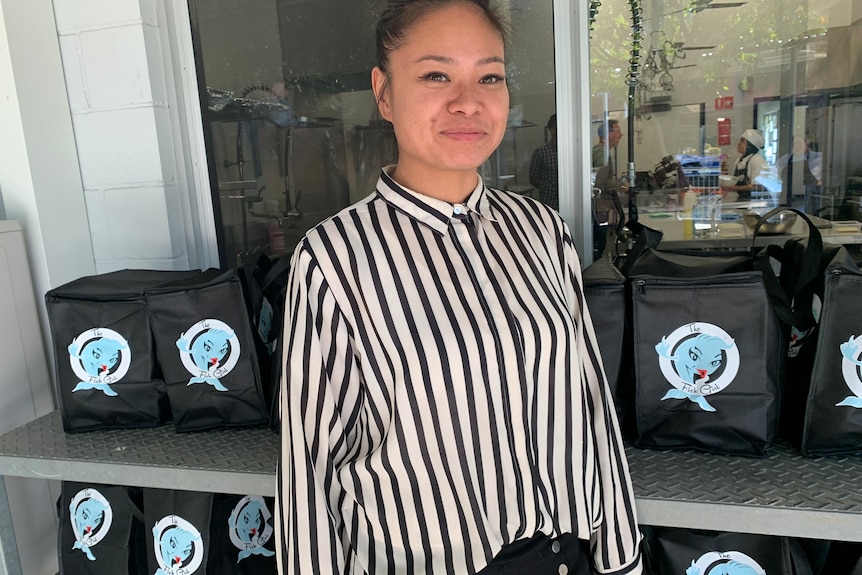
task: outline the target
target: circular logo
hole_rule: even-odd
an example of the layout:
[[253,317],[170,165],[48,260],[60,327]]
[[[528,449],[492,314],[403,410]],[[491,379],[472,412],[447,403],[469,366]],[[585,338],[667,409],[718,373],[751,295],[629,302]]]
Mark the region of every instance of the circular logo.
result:
[[[846,383],[853,393],[858,397],[862,397],[862,377],[859,363],[862,356],[862,335],[850,339],[849,341],[842,345],[842,351],[847,348],[855,351],[849,351],[842,355],[842,374]],[[852,358],[847,356],[852,354]]]
[[157,522],[153,530],[156,561],[161,569],[168,575],[192,575],[200,566],[204,557],[204,552],[201,534],[191,523],[181,517],[175,516],[166,516]]
[[229,518],[229,534],[231,542],[241,551],[263,547],[271,537],[274,530],[271,524],[271,514],[262,496],[249,495],[242,498],[232,511]]
[[659,366],[666,380],[674,387],[686,393],[706,396],[723,391],[736,377],[739,367],[739,351],[730,335],[719,327],[708,323],[695,322],[678,328],[665,338],[660,346],[665,346],[664,352],[659,351]]
[[82,545],[88,548],[97,545],[109,533],[113,517],[111,506],[107,499],[98,491],[91,488],[87,488],[78,492],[73,498],[70,504],[70,520],[75,540]]
[[[720,552],[715,551],[704,554],[694,564],[695,572],[704,575],[708,575],[712,572],[716,573],[728,573],[732,572],[736,575],[766,575],[765,570],[753,559],[749,556],[741,552],[736,551]],[[728,566],[730,563],[734,566],[734,571],[728,571],[727,567],[721,570],[721,566]]]
[[120,380],[126,375],[131,363],[131,352],[127,340],[114,330],[103,328],[92,328],[78,335],[69,347],[70,363],[73,371],[83,382],[103,384],[110,384]]
[[181,336],[181,341],[185,340],[186,347],[181,349],[181,361],[189,373],[195,376],[213,378],[223,377],[233,369],[239,360],[241,348],[239,340],[232,329],[225,323],[216,319],[204,319],[195,324]]

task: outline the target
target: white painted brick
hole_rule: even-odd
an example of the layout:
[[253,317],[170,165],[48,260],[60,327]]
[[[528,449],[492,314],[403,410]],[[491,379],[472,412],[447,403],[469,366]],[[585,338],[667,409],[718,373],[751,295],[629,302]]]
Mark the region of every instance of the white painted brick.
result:
[[153,101],[143,25],[133,25],[80,33],[81,54],[90,106],[94,109],[105,109],[150,103]]
[[161,183],[163,179],[162,170],[154,112],[152,108],[131,109],[72,115],[84,187],[90,189],[137,183]]
[[58,31],[62,34],[87,29],[107,27],[120,24],[127,24],[141,21],[142,17],[141,13],[142,8],[138,0],[54,0],[54,10]]
[[174,140],[174,127],[171,122],[170,110],[166,108],[154,108],[154,114],[161,161],[161,171],[163,182],[167,185],[172,184],[176,184],[178,179],[178,171],[176,161],[176,153],[174,147],[176,144]]
[[178,186],[165,186],[164,190],[169,224],[171,231],[171,235],[172,255],[177,256],[185,255],[187,251],[186,240],[184,233],[185,227],[185,216]]
[[102,222],[90,222],[91,229],[95,226],[106,226],[110,238],[112,259],[145,259],[164,258],[169,259],[174,257],[171,239],[171,233],[164,189],[156,187],[142,187],[111,190],[104,191],[104,202],[107,219]]
[[161,31],[151,26],[144,26],[143,31],[146,57],[148,62],[148,68],[151,98],[158,105],[166,105],[167,99],[166,77],[163,57]]
[[93,248],[94,261],[112,259],[112,244],[109,227],[102,223],[108,221],[108,213],[106,209],[104,194],[102,190],[85,190],[84,193],[90,231]]
[[78,35],[59,36],[59,42],[66,86],[70,108],[72,112],[86,111],[89,107],[87,96],[86,84],[84,80]]
[[[144,23],[154,26],[158,26],[158,12],[156,0],[139,0],[141,18]],[[176,0],[168,0],[172,2]]]

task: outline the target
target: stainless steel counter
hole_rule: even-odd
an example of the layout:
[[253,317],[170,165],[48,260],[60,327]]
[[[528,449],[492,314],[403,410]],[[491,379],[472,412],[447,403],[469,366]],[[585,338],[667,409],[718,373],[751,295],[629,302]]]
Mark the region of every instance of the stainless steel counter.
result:
[[[660,230],[665,234],[659,247],[665,249],[746,249],[755,246],[760,247],[772,244],[782,244],[788,239],[795,237],[805,237],[809,234],[807,224],[799,217],[788,234],[770,235],[759,234],[757,238],[753,238],[753,232],[745,224],[742,218],[743,204],[734,204],[724,207],[723,214],[736,214],[740,218],[733,221],[721,220],[716,229],[701,231],[701,235],[694,237],[698,232],[693,229],[692,221],[686,222],[679,209],[650,208],[639,210],[639,222],[648,227]],[[833,230],[829,221],[815,216],[809,216],[821,232],[824,242],[845,245],[862,244],[862,232],[846,233]]]

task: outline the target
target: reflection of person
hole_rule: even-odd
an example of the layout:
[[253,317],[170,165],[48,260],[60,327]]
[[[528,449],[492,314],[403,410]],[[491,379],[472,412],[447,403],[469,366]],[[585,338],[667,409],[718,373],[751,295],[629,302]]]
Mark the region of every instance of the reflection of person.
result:
[[813,195],[818,193],[818,189],[821,184],[822,172],[822,153],[810,150],[806,138],[799,136],[794,136],[792,142],[792,151],[778,159],[777,166],[783,185],[782,189],[783,203],[803,210],[809,213],[813,213]]
[[608,166],[608,176],[615,180],[618,174],[616,163],[616,149],[623,135],[620,126],[619,121],[615,119],[609,119],[607,122],[607,138],[605,138],[605,124],[600,125],[597,130],[599,141],[592,149],[592,166],[594,169]]
[[592,168],[596,170],[594,186],[598,191],[598,195],[594,196],[593,221],[593,234],[594,254],[596,258],[601,257],[605,250],[610,226],[616,223],[618,215],[616,209],[622,210],[619,194],[628,191],[628,186],[623,184],[618,178],[616,166],[617,147],[623,135],[618,120],[610,118],[607,122],[607,138],[604,124],[600,125],[597,131],[599,141],[592,149]]
[[378,65],[372,72],[372,87],[382,117],[393,124],[398,144],[398,164],[383,169],[374,194],[313,228],[296,249],[288,287],[282,392],[282,449],[279,467],[277,532],[279,573],[439,573],[496,575],[504,572],[589,574],[591,567],[602,573],[641,574],[640,539],[627,466],[590,316],[582,301],[580,264],[571,234],[558,213],[530,198],[485,187],[477,172],[504,137],[509,106],[504,59],[504,25],[486,0],[391,0],[377,26]]
[[726,191],[738,191],[738,199],[743,201],[751,199],[751,192],[765,189],[756,180],[766,165],[766,161],[759,153],[765,142],[764,138],[759,131],[752,129],[745,129],[737,145],[737,151],[740,155],[734,164],[731,173],[736,179],[736,184],[721,184],[722,189]]
[[556,130],[556,114],[552,114],[547,122],[548,141],[534,151],[531,160],[529,175],[531,185],[539,190],[539,200],[554,209],[559,209],[558,182],[558,160]]

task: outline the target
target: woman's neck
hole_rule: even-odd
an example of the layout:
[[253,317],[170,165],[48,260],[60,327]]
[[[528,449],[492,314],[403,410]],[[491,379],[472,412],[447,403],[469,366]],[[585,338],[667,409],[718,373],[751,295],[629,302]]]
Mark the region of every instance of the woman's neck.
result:
[[429,197],[452,203],[462,203],[467,199],[477,186],[478,180],[478,172],[468,170],[429,170],[405,169],[397,164],[390,175],[399,184],[409,189]]

